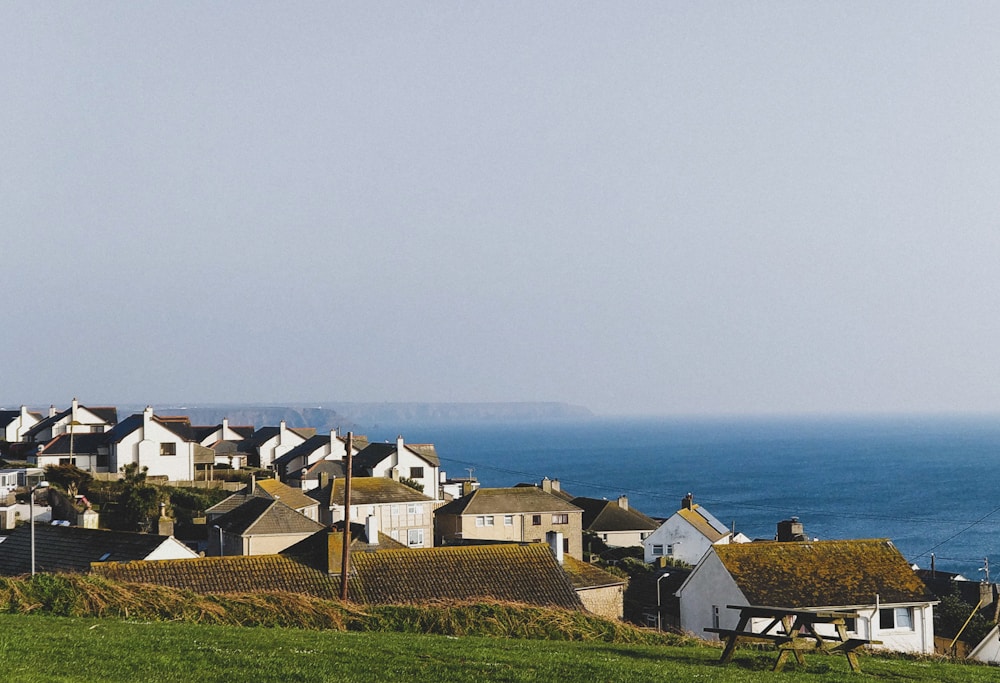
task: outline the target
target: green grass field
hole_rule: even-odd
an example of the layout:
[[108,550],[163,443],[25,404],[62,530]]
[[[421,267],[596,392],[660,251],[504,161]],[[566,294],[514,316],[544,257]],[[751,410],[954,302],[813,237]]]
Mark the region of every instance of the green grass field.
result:
[[793,662],[785,672],[770,673],[775,653],[739,650],[732,664],[723,667],[716,664],[720,650],[711,647],[631,645],[381,633],[359,633],[273,628],[256,628],[175,623],[0,614],[0,681],[23,683],[142,681],[148,683],[189,681],[193,682],[364,681],[482,682],[489,681],[669,681],[899,681],[992,682],[1000,679],[997,668],[862,656],[862,674],[851,674],[843,656],[808,655],[806,669],[796,669]]

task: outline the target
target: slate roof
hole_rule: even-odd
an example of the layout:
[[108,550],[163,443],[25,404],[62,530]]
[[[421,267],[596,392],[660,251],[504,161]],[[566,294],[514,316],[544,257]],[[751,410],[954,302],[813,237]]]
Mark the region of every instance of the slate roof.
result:
[[351,587],[363,602],[379,604],[425,603],[436,600],[467,600],[488,599],[571,609],[583,609],[568,576],[562,571],[546,544],[498,544],[475,546],[455,546],[423,549],[393,550],[358,555],[351,561],[357,577],[351,581]]
[[311,533],[322,529],[323,525],[306,517],[282,502],[252,495],[248,500],[238,507],[218,518],[214,523],[227,533],[243,536]]
[[[213,433],[222,429],[223,425],[221,423],[217,425],[192,425],[191,428],[193,439],[200,442]],[[252,437],[254,433],[254,427],[250,425],[234,426],[229,424],[228,429],[236,433],[245,440]]]
[[437,509],[435,514],[446,514],[459,515],[552,512],[580,512],[580,508],[557,496],[546,492],[539,488],[531,486],[529,487],[494,488],[481,488],[461,498],[452,501]]
[[714,543],[728,535],[730,530],[701,506],[695,504],[690,508],[683,508],[676,513],[706,537],[710,542]]
[[330,438],[328,434],[314,435],[273,461],[274,467],[286,466],[297,458],[306,456],[330,444]]
[[236,509],[247,501],[251,496],[244,491],[239,493],[235,493],[224,499],[218,503],[206,509],[206,515],[221,515]]
[[[21,412],[19,408],[18,410],[0,410],[0,427],[5,427],[21,416]],[[44,419],[41,413],[30,411],[27,413],[38,420]]]
[[934,602],[934,597],[890,540],[882,539],[801,542],[761,542],[712,546],[714,550],[750,604],[799,608],[865,605],[874,603],[876,594],[882,603]]
[[[31,440],[38,434],[72,414],[72,408],[68,408],[51,416],[47,416],[42,419],[25,432],[25,437]],[[82,408],[92,413],[108,425],[115,425],[117,422],[117,408],[113,407],[93,407],[78,405],[78,409]]]
[[[373,443],[369,444],[359,451],[353,458],[353,464],[355,471],[364,471],[371,470],[387,458],[391,457],[397,450],[397,442]],[[408,444],[404,443],[404,447],[420,457],[434,467],[440,467],[440,461],[433,444]]]
[[564,560],[563,569],[569,578],[574,588],[578,590],[596,588],[617,585],[622,585],[626,584],[626,579],[613,575],[594,565],[564,554]]
[[[248,439],[253,445],[258,446],[275,437],[280,433],[280,426],[263,426],[255,431]],[[286,427],[287,430],[293,432],[302,438],[306,440],[316,435],[316,428],[298,428]]]
[[595,532],[630,531],[651,531],[658,528],[659,524],[651,518],[636,510],[621,508],[617,501],[580,497],[572,499],[571,503],[583,509],[583,530]]
[[[431,498],[412,488],[392,479],[384,477],[352,477],[351,496],[351,505],[372,505],[390,503],[432,502]],[[325,506],[344,505],[345,486],[346,478],[336,478],[321,488],[311,490],[306,495],[318,501]]]
[[[154,414],[151,419],[164,427],[184,441],[194,441],[189,419],[184,416],[158,416]],[[109,442],[119,442],[127,436],[140,428],[143,423],[143,413],[137,413],[131,415],[105,433]]]
[[[102,561],[125,561],[142,559],[148,556],[171,537],[166,536],[117,531],[35,524],[36,554],[36,570],[43,572],[87,572],[92,562]],[[30,572],[30,526],[26,524],[14,530],[0,548],[0,575],[17,575]]]
[[101,447],[106,448],[108,444],[107,433],[85,433],[72,435],[67,434],[59,435],[44,445],[39,451],[40,456],[70,455],[71,449],[74,455],[96,454]]

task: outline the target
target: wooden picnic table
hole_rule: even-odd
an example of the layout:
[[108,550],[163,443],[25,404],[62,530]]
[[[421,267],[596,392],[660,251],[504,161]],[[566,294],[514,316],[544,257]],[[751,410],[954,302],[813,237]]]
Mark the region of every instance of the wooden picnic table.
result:
[[[730,609],[740,610],[740,617],[736,629],[706,628],[707,632],[716,633],[727,640],[720,662],[729,663],[739,639],[754,642],[772,642],[780,652],[772,671],[781,671],[789,656],[794,654],[798,663],[804,666],[804,651],[844,652],[852,671],[860,673],[860,667],[855,649],[861,646],[881,642],[865,639],[848,637],[846,627],[846,618],[858,619],[857,613],[846,611],[815,611],[781,607],[742,605],[726,605]],[[753,619],[771,619],[766,627],[758,632],[753,630]],[[819,633],[818,625],[833,625],[834,634]]]

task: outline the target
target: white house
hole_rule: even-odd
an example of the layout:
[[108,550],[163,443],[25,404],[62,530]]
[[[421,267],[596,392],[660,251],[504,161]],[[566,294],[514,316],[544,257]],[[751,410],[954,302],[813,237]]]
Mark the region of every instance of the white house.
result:
[[250,439],[254,433],[254,426],[230,426],[228,418],[223,418],[221,424],[209,426],[191,426],[193,438],[203,446],[207,447],[219,441],[227,441],[236,442]]
[[[702,557],[711,546],[729,544],[733,539],[732,532],[704,508],[693,503],[693,495],[689,492],[682,501],[681,508],[654,531],[642,540],[644,551],[644,561],[648,563],[656,562],[662,557],[667,557],[693,565],[697,564]],[[750,540],[741,536],[737,541]]]
[[36,424],[42,420],[41,414],[28,411],[26,407],[22,405],[19,410],[13,410],[9,411],[5,410],[0,411],[0,440],[6,441],[11,443],[22,441],[26,432]]
[[398,436],[395,443],[371,443],[364,448],[354,457],[353,464],[354,474],[361,476],[386,477],[398,480],[404,478],[414,481],[423,487],[423,493],[434,500],[442,500],[439,492],[440,482],[440,462],[433,444],[405,444],[402,436]]
[[155,416],[151,407],[147,406],[143,412],[134,414],[117,425],[107,434],[110,451],[110,471],[116,472],[129,463],[137,463],[140,468],[147,467],[149,476],[165,476],[171,480],[193,480],[195,468],[195,450],[201,446],[191,439],[190,424],[186,417],[163,417]]
[[[272,464],[272,468],[276,471],[280,479],[287,482],[292,475],[300,475],[302,470],[309,467],[322,460],[341,461],[347,454],[347,439],[340,436],[336,430],[332,430],[328,435],[316,435],[306,440],[275,459]],[[352,456],[359,452],[356,443],[352,443]]]
[[275,460],[315,435],[315,428],[289,428],[283,419],[278,427],[266,426],[255,431],[251,439],[257,455],[256,465],[262,468],[270,468]]
[[[726,607],[754,605],[822,610],[847,610],[860,615],[847,623],[850,636],[882,642],[872,647],[895,651],[930,654],[934,651],[933,606],[937,601],[892,543],[886,539],[783,542],[761,542],[712,546],[676,593],[680,603],[680,627],[699,637],[717,639],[716,635],[704,632],[706,628],[732,629],[737,626],[740,611]],[[754,627],[759,630],[767,624],[762,622]]]
[[89,433],[100,433],[108,431],[117,423],[117,409],[113,407],[87,407],[79,404],[78,400],[73,398],[70,408],[57,413],[53,405],[49,409],[49,415],[39,421],[23,432],[23,440],[33,442],[45,443],[60,435],[70,433],[80,434]]

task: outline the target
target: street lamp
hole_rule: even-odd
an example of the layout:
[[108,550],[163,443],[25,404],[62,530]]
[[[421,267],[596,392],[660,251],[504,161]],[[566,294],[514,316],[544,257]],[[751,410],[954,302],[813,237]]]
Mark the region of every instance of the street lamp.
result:
[[37,490],[49,487],[49,481],[43,480],[30,489],[29,496],[29,512],[30,534],[30,567],[31,575],[34,576],[36,572],[35,569],[35,523],[33,511],[34,494]]
[[662,632],[662,613],[660,593],[660,581],[664,578],[670,576],[670,572],[665,572],[658,577],[656,581],[657,601],[657,629]]
[[217,525],[212,526],[218,531],[220,548],[219,549],[219,557],[224,556],[224,547],[223,530],[221,526]]

